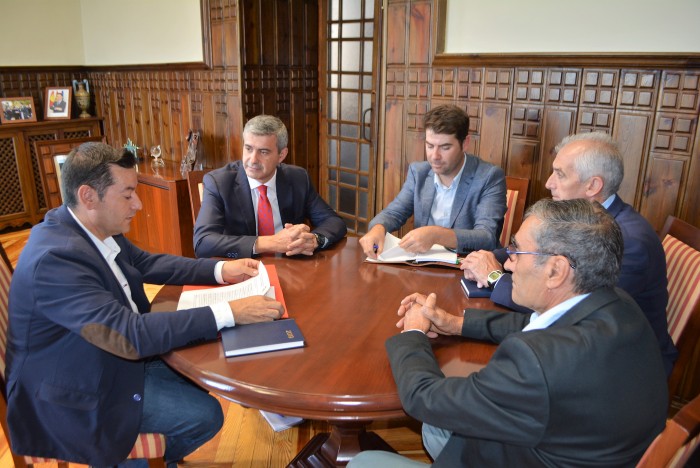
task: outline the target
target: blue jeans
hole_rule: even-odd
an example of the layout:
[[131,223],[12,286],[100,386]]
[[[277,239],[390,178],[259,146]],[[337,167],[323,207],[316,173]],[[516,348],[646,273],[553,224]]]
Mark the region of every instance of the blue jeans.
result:
[[[190,454],[217,434],[223,425],[223,413],[219,402],[204,390],[198,387],[175,372],[159,359],[154,359],[146,364],[143,414],[139,433],[160,433],[166,435],[166,447],[165,458],[168,468],[177,468],[177,461]],[[147,460],[127,460],[117,466],[125,468],[148,468]]]

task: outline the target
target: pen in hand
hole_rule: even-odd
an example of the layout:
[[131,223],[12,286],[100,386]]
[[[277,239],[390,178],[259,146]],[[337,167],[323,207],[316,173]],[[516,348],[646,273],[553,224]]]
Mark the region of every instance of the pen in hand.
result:
[[373,244],[373,251],[376,255],[378,251],[378,244],[374,243],[376,244]]

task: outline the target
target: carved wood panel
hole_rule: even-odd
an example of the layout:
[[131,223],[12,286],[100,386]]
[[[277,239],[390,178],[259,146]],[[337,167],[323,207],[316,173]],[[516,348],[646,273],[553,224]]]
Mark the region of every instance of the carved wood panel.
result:
[[[388,0],[386,103],[387,116],[405,100],[422,100],[428,109],[448,101],[465,108],[470,116],[471,149],[484,159],[502,166],[508,175],[530,178],[529,203],[550,194],[544,185],[551,172],[554,147],[564,136],[576,132],[602,131],[611,134],[620,145],[625,164],[625,177],[618,194],[643,213],[658,230],[668,214],[674,214],[700,227],[700,130],[697,123],[700,112],[700,74],[698,61],[664,61],[659,58],[621,57],[617,63],[612,57],[574,57],[546,60],[537,55],[518,55],[513,58],[472,55],[432,57],[426,66],[416,67],[410,52],[420,50],[438,34],[431,30],[437,23],[424,22],[442,2],[434,0],[429,7],[421,0]],[[403,129],[387,119],[384,148],[379,151],[385,162],[385,184],[380,198],[386,204],[393,199],[401,187],[394,172],[389,174],[386,169],[421,157],[415,148],[404,147],[404,154],[398,155],[401,140],[410,145],[420,137],[415,115],[408,110]]]

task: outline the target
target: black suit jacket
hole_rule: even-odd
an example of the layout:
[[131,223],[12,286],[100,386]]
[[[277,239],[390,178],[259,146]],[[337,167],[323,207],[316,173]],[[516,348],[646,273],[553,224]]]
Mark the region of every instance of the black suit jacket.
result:
[[[668,332],[666,309],[668,301],[666,260],[662,245],[656,233],[646,219],[617,195],[607,211],[614,217],[621,229],[624,243],[624,249],[620,274],[617,285],[633,297],[644,313],[652,327],[659,343],[667,375],[670,374],[678,353]],[[509,273],[499,280],[491,294],[491,300],[495,303],[522,312],[533,312],[516,304],[512,301],[512,280]],[[498,260],[503,264],[507,257],[503,248],[494,252]]]
[[529,321],[529,315],[466,309],[462,334],[466,337],[501,343],[489,363],[480,371],[469,376],[445,378],[433,356],[429,339],[419,332],[402,333],[387,340],[387,350],[402,403],[407,413],[426,423],[454,432],[435,462],[435,466],[634,466],[654,438],[665,426],[668,397],[666,379],[654,334],[635,302],[623,291],[606,288],[594,292],[546,329],[520,332]]
[[[202,204],[194,229],[194,245],[196,257],[218,257],[241,258],[252,257],[254,244],[257,238],[257,225],[248,180],[241,161],[235,161],[205,175],[203,180],[204,186]],[[282,223],[300,224],[310,219],[314,232],[324,235],[331,245],[344,237],[347,231],[345,223],[318,194],[311,183],[308,173],[302,168],[281,163],[277,168],[276,185],[278,201]]]

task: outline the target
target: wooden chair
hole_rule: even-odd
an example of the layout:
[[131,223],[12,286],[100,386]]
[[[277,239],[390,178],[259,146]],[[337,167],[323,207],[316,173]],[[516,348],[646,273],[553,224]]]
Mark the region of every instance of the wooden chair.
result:
[[500,240],[502,246],[507,246],[510,241],[511,233],[517,232],[522,222],[523,218],[524,210],[528,192],[529,180],[522,178],[506,176],[507,194],[506,192],[507,210],[504,219]]
[[683,407],[673,418],[668,420],[665,428],[654,440],[638,463],[636,468],[649,468],[684,467],[700,443],[700,395]]
[[[0,244],[0,392],[2,396],[0,400],[0,424],[9,443],[9,430],[7,422],[7,401],[5,377],[7,337],[9,312],[8,308],[9,290],[13,269],[11,264],[4,250]],[[165,468],[165,463],[163,458],[165,450],[165,436],[161,434],[139,434],[134,447],[127,458],[145,458],[149,460],[149,466]],[[36,463],[58,463],[58,467],[67,468],[69,464],[60,460],[18,455],[12,452],[12,457],[15,467],[20,468],[31,466]]]
[[700,393],[700,372],[698,368],[700,361],[700,348],[697,344],[700,339],[700,229],[672,216],[669,216],[660,234],[666,257],[668,282],[669,302],[667,308],[667,317],[669,333],[680,354],[669,379],[669,394],[671,398],[671,414]]
[[188,171],[187,176],[188,186],[190,198],[193,224],[196,220],[200,209],[203,196],[203,178],[207,171]]

